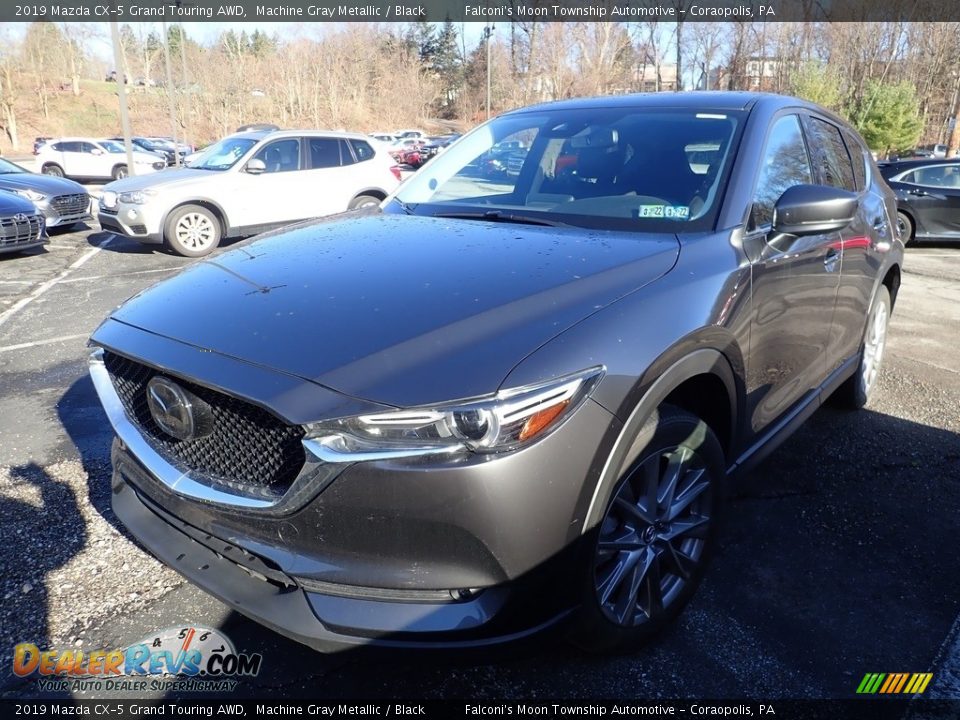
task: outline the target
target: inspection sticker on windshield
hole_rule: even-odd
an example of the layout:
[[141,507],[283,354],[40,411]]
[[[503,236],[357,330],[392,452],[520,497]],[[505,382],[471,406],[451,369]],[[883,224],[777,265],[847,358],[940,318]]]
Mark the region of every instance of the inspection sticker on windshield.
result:
[[638,217],[645,218],[658,218],[685,219],[689,217],[689,206],[645,205],[639,205]]

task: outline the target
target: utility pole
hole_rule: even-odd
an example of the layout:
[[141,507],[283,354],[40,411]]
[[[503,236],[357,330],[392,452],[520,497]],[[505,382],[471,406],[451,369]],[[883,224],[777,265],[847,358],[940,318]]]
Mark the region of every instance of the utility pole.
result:
[[484,37],[486,49],[486,119],[489,120],[491,116],[491,52],[490,39],[493,32],[493,25],[488,21],[484,30]]
[[119,29],[117,21],[110,21],[115,66],[117,70],[117,88],[122,129],[123,133],[127,159],[127,170],[129,175],[135,175],[135,166],[133,160],[131,133],[126,93],[127,74],[120,40]]
[[958,151],[960,151],[960,71],[958,71],[956,83],[953,94],[952,119],[953,127],[949,134],[947,145],[946,157],[951,158],[958,155]]
[[166,78],[166,87],[168,98],[168,105],[170,125],[171,129],[174,148],[174,158],[176,167],[180,167],[180,155],[177,140],[176,119],[174,93],[167,29],[167,24],[164,20],[162,23],[162,43],[164,54]]
[[[181,94],[186,91],[187,85],[187,69],[185,49],[186,41],[186,37],[182,21],[179,24],[179,44],[182,76],[181,77]],[[191,103],[183,103],[184,123],[184,136],[185,140],[189,136],[188,123],[187,121],[190,115]]]

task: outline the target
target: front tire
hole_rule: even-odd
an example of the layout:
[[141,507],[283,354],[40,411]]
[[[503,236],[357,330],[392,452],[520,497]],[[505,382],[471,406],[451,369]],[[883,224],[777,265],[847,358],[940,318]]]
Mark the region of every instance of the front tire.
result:
[[915,231],[915,227],[911,218],[905,213],[901,211],[897,211],[897,223],[901,238],[904,244],[907,245],[913,244],[915,241],[914,235]]
[[860,354],[860,360],[856,373],[845,381],[837,391],[837,396],[841,404],[850,409],[860,409],[868,404],[877,382],[885,349],[888,325],[891,312],[891,299],[887,286],[881,285],[878,290],[869,314]]
[[633,650],[650,640],[677,616],[697,589],[715,542],[717,519],[722,504],[725,469],[724,454],[714,433],[701,419],[688,412],[664,405],[645,423],[637,438],[644,448],[624,472],[610,493],[602,520],[592,536],[582,572],[582,603],[569,640],[589,652],[611,652]]
[[173,211],[168,218],[165,230],[165,239],[168,246],[173,252],[182,256],[195,258],[207,255],[218,246],[221,238],[221,229],[219,221],[210,211],[200,205],[185,205]]
[[112,176],[113,180],[119,180],[128,177],[128,168],[125,164],[121,164],[114,167],[112,171]]

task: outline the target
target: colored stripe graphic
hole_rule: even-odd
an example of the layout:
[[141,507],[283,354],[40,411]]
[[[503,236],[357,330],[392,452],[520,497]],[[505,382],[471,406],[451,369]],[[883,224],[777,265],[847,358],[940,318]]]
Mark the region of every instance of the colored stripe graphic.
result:
[[932,673],[866,673],[856,689],[856,694],[919,694],[924,692],[932,679]]

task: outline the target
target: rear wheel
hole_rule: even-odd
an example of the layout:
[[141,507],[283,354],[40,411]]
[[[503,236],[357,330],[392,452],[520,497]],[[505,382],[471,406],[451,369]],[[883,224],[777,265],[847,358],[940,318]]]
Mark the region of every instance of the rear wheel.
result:
[[353,210],[376,206],[382,201],[378,198],[371,195],[359,195],[351,201],[348,207],[349,210]]
[[715,540],[717,517],[720,509],[725,466],[723,452],[713,432],[700,418],[680,409],[664,405],[641,429],[637,442],[645,442],[645,448],[622,475],[610,494],[602,521],[596,531],[583,574],[582,604],[570,640],[582,648],[593,652],[630,651],[647,641],[675,618],[697,589]]
[[64,173],[63,169],[59,166],[55,164],[47,164],[42,167],[42,174],[43,174],[55,177],[64,177]]
[[185,257],[202,257],[213,251],[219,244],[221,236],[221,228],[218,220],[210,211],[200,205],[187,205],[176,209],[170,215],[167,221],[165,231],[165,240],[172,251]]
[[128,168],[125,164],[121,164],[114,167],[112,173],[112,178],[115,180],[119,180],[127,177],[129,173],[128,172]]
[[862,347],[860,353],[860,361],[856,373],[845,381],[837,391],[836,395],[841,404],[852,409],[858,409],[867,405],[875,388],[884,354],[891,308],[891,299],[887,286],[881,285],[878,290],[869,314]]

